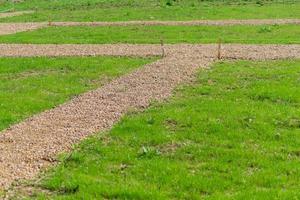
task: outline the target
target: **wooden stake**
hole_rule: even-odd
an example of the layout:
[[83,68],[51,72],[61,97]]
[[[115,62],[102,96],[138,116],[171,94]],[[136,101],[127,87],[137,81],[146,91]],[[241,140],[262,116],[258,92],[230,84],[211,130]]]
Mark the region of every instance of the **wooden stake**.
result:
[[50,17],[48,20],[48,26],[52,26],[52,23]]
[[160,39],[161,46],[162,52],[162,57],[166,57],[165,56],[164,44],[163,39]]
[[217,57],[220,61],[221,57],[221,39],[219,39],[218,42]]

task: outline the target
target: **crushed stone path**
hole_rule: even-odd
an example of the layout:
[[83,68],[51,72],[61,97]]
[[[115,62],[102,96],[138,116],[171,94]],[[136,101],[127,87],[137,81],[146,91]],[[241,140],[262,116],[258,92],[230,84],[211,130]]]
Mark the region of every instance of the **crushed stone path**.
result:
[[27,31],[34,30],[45,27],[49,24],[46,23],[0,23],[0,35],[3,35],[14,34],[18,32],[22,32]]
[[30,14],[34,12],[35,11],[17,11],[15,12],[8,12],[0,13],[0,18],[5,18],[10,17],[17,16],[25,14]]
[[17,32],[27,31],[41,28],[49,26],[134,26],[132,25],[141,26],[153,26],[157,25],[164,26],[201,26],[205,25],[218,26],[244,25],[272,25],[279,24],[277,25],[292,24],[300,24],[300,19],[258,19],[236,20],[204,20],[182,21],[127,21],[105,22],[43,22],[21,23],[0,23],[0,35],[13,34]]
[[[83,94],[57,107],[34,116],[1,132],[0,137],[0,188],[8,188],[10,184],[19,179],[32,179],[43,169],[53,163],[60,152],[71,150],[72,145],[90,135],[110,128],[130,109],[145,109],[152,100],[162,100],[167,98],[172,94],[172,90],[179,84],[192,79],[198,68],[210,66],[216,59],[216,45],[187,45],[165,45],[165,57],[117,79],[98,89]],[[63,55],[67,56],[82,55],[141,56],[160,55],[162,50],[159,45],[18,45],[0,45],[0,56],[58,56]],[[222,52],[223,58],[236,59],[267,59],[300,58],[300,45],[224,45]]]
[[[0,44],[0,57],[30,57],[53,56],[128,56],[138,56],[142,57],[153,56],[162,56],[162,47],[157,44],[105,44],[101,45],[95,44]],[[254,45],[232,44],[223,44],[221,47],[221,56],[225,59],[269,59],[292,58],[298,58],[300,51],[300,45]],[[174,56],[174,54],[186,54],[209,57],[209,58],[214,57],[217,53],[217,44],[165,44],[164,48],[166,56]]]
[[288,24],[300,24],[300,19],[249,19],[241,20],[230,19],[226,20],[203,20],[181,21],[157,21],[159,20],[153,21],[131,21],[101,22],[52,22],[51,25],[56,26],[128,26],[133,25],[152,26],[156,25],[171,26],[197,26],[206,25],[219,26],[242,25],[272,25],[279,24],[277,25]]

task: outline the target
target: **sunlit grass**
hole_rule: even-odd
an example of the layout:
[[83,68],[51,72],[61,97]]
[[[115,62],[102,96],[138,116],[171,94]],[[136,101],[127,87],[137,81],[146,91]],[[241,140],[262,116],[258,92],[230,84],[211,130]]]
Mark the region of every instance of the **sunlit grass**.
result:
[[86,27],[82,26],[74,27],[51,27],[29,32],[23,32],[11,35],[0,36],[0,43],[26,43],[41,44],[45,43],[66,44],[74,43],[83,44],[99,44],[122,43],[160,43],[160,39],[163,39],[165,43],[216,43],[220,38],[223,43],[241,43],[274,44],[281,44],[300,43],[300,30],[299,25],[262,25],[258,26],[244,25],[240,25],[236,26],[135,26],[119,27],[115,26],[101,27]]
[[211,70],[201,70],[198,75],[197,81],[190,85],[179,87],[173,98],[164,103],[156,103],[143,113],[130,113],[108,133],[102,133],[81,143],[71,156],[49,173],[49,177],[42,181],[42,187],[52,191],[54,195],[49,199],[277,199],[299,199],[300,165],[299,157],[300,135],[300,61],[285,60],[281,61],[249,62],[251,61],[223,62],[216,64]]

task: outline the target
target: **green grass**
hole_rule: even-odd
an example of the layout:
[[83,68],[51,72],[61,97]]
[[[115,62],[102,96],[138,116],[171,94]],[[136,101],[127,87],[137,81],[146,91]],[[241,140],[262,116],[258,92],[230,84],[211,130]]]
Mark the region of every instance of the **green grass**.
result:
[[202,5],[244,5],[255,4],[260,6],[273,4],[286,5],[293,4],[297,3],[297,0],[285,0],[284,2],[281,0],[200,0],[202,1],[196,0],[139,0],[51,0],[53,1],[45,0],[24,0],[20,1],[4,0],[0,0],[1,11],[12,9],[21,10],[35,9],[42,10],[61,10],[68,9],[73,10],[80,9],[99,8],[104,9],[102,8],[139,7],[168,7],[179,6],[194,7]]
[[75,1],[65,0],[61,1],[29,0],[22,3],[12,4],[7,3],[0,6],[2,11],[14,9],[19,10],[36,10],[37,13],[1,19],[0,22],[19,22],[42,21],[117,21],[140,20],[184,20],[207,19],[236,19],[269,18],[300,18],[300,2],[292,4],[288,3],[283,4],[277,3],[271,3],[279,1],[271,1],[267,4],[255,3],[261,1],[239,1],[243,3],[232,5],[228,5],[228,1],[215,1],[211,2],[207,1],[204,2],[196,0],[172,1],[172,6],[167,6],[167,0],[158,1],[156,0],[150,1],[146,0],[138,1],[131,1],[127,0],[117,1],[106,1],[95,0]]
[[299,199],[300,173],[299,147],[300,143],[300,60],[286,60],[282,61],[255,62],[243,61],[218,63],[211,70],[201,70],[195,83],[188,86],[183,86],[178,89],[175,96],[166,103],[156,103],[143,113],[130,113],[108,133],[102,133],[83,142],[73,154],[50,173],[47,178],[42,181],[42,187],[51,190],[55,194],[49,199],[185,199]]
[[160,43],[160,38],[163,38],[165,43],[214,43],[221,38],[224,43],[259,43],[263,44],[274,43],[282,44],[295,43],[300,43],[300,25],[273,25],[269,26],[263,25],[260,26],[242,25],[237,26],[155,26],[136,26],[118,27],[114,26],[108,27],[86,27],[82,26],[74,27],[51,27],[33,31],[31,32],[22,32],[10,35],[0,36],[0,43],[31,43],[40,44],[44,43],[67,44],[73,43],[84,44],[137,43]]
[[133,58],[93,57],[64,57],[60,58],[0,58],[0,130],[1,130],[34,114],[53,107],[64,102],[74,96],[86,91],[100,86],[113,78],[117,77],[151,61],[152,59]]

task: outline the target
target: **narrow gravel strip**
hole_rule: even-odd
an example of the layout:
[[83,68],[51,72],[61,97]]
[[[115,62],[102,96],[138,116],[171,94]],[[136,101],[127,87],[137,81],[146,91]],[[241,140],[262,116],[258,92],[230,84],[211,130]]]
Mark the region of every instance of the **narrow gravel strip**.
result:
[[[145,66],[128,75],[123,76],[100,88],[81,95],[70,101],[53,109],[43,112],[9,128],[0,133],[0,188],[7,188],[13,182],[19,179],[30,179],[35,177],[40,171],[54,162],[58,153],[70,150],[73,145],[91,134],[111,128],[128,110],[133,108],[140,109],[146,108],[152,100],[162,100],[167,98],[172,94],[172,90],[179,84],[191,80],[199,67],[207,67],[216,60],[216,45],[165,45],[166,57]],[[162,54],[159,45],[37,45],[0,45],[0,52],[1,56],[28,56],[36,53],[40,56],[45,56],[74,55],[112,55],[145,56]],[[223,58],[267,59],[290,58],[300,58],[300,45],[227,45],[223,47],[222,54]],[[19,47],[20,51],[15,50]]]
[[31,44],[0,44],[0,57],[23,56],[21,57],[56,56],[93,56],[102,55],[125,56],[150,56],[161,55],[161,49],[160,45],[132,45],[128,44],[110,45],[78,45],[74,44],[58,45],[50,44],[42,45],[44,44],[39,45]]
[[231,44],[227,44],[222,47],[222,54],[221,56],[225,59],[241,59],[260,60],[281,59],[295,59],[299,58],[300,52],[300,45],[241,45]]
[[34,12],[35,11],[18,11],[16,12],[10,12],[0,13],[0,18],[4,18],[9,17],[17,16],[25,14],[30,14]]
[[14,34],[14,33],[26,31],[35,30],[44,27],[48,25],[47,23],[0,23],[0,35]]
[[[86,44],[88,45],[74,44],[57,44],[59,45],[51,44],[0,44],[0,57],[30,57],[53,56],[110,56],[139,56],[143,57],[150,56],[158,56],[162,55],[162,49],[160,45],[154,44],[136,44],[138,45],[130,44],[120,44],[94,45]],[[300,45],[252,45],[230,44],[224,44],[221,48],[221,56],[225,59],[269,59],[292,58],[298,58],[300,53]],[[217,50],[216,44],[168,44],[164,46],[165,52],[167,56],[174,56],[174,54],[186,54],[203,56],[211,58],[216,56]]]
[[201,26],[205,25],[220,26],[244,25],[272,25],[279,24],[277,25],[292,24],[300,24],[300,19],[250,19],[248,20],[205,20],[183,21],[130,21],[108,22],[38,22],[27,24],[29,23],[0,23],[0,35],[11,34],[18,32],[26,31],[41,28],[47,26],[129,26],[133,25],[148,26],[153,26],[157,25],[166,26]]
[[279,24],[277,25],[288,24],[300,24],[300,19],[250,19],[248,20],[204,20],[182,21],[133,21],[103,22],[52,22],[51,24],[55,26],[121,26],[138,25],[149,26],[158,25],[179,26],[195,26],[208,25],[219,26],[240,25],[272,25]]

